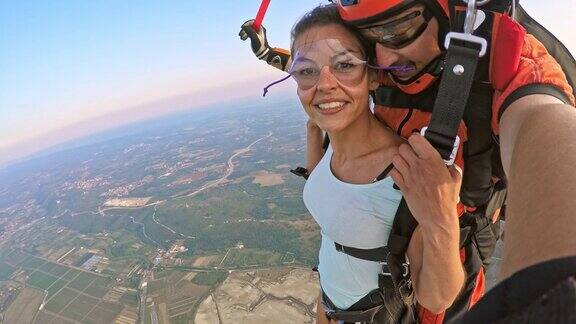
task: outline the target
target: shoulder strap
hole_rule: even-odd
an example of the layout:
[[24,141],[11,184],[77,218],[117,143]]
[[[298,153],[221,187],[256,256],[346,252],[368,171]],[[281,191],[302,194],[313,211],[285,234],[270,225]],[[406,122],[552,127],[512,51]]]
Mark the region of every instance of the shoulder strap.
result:
[[438,95],[435,102],[430,123],[426,132],[425,136],[438,151],[444,160],[449,161],[452,153],[460,125],[468,99],[469,93],[473,82],[480,51],[478,48],[472,48],[468,47],[464,44],[452,40],[448,49],[445,67],[442,76]]

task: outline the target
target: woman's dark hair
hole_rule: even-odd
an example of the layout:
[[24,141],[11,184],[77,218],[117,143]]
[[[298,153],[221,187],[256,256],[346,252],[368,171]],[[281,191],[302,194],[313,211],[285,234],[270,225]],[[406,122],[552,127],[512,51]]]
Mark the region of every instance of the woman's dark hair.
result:
[[293,45],[296,38],[306,31],[314,27],[323,26],[334,24],[342,26],[348,31],[359,41],[366,56],[367,62],[372,62],[375,56],[375,48],[373,44],[365,40],[365,39],[358,30],[358,29],[345,23],[340,16],[336,4],[330,3],[331,4],[320,5],[308,12],[296,22],[291,31],[291,52],[294,53]]

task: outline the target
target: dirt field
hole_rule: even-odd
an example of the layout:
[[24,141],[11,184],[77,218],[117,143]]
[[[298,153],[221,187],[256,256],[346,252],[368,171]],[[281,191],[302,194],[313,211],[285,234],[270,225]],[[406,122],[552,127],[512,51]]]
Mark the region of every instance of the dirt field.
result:
[[196,324],[220,324],[220,321],[218,319],[218,315],[216,309],[216,305],[211,295],[209,295],[207,299],[203,301],[196,315],[194,322]]
[[254,179],[251,183],[256,183],[263,187],[272,186],[278,185],[284,183],[284,180],[282,175],[280,174],[274,173],[267,171],[258,171],[250,174],[254,177]]
[[204,267],[209,265],[213,262],[215,262],[221,257],[217,255],[214,256],[205,256],[197,258],[194,262],[192,266],[197,267]]
[[171,184],[173,185],[177,185],[188,184],[195,181],[200,180],[206,177],[207,174],[204,172],[195,172],[195,173],[181,177]]
[[22,289],[22,291],[7,310],[5,319],[4,320],[5,323],[31,323],[42,302],[44,298],[44,293],[40,291],[34,289],[28,288]]
[[111,199],[107,200],[104,204],[104,206],[109,207],[140,207],[146,205],[146,203],[152,198],[150,197],[145,197],[141,198],[119,198]]
[[263,281],[259,282],[259,287],[266,293],[281,298],[290,297],[290,296],[302,301],[308,305],[314,303],[318,295],[319,289],[317,281],[317,274],[308,269],[295,269],[288,275],[275,282]]
[[222,285],[215,290],[212,296],[202,302],[196,315],[195,322],[201,324],[218,323],[218,316],[221,324],[236,323],[314,323],[315,300],[318,294],[318,279],[315,273],[308,269],[283,267],[263,270],[247,271],[238,271],[231,273]]

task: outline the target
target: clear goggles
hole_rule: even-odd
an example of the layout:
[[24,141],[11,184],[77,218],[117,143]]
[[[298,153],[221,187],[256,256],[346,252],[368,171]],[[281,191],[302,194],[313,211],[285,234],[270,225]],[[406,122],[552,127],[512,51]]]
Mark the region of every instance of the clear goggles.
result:
[[354,48],[354,46],[347,46],[337,39],[325,39],[301,45],[292,56],[292,62],[288,71],[289,75],[282,79],[271,84],[264,89],[264,96],[268,88],[291,77],[296,81],[299,89],[303,90],[307,90],[317,85],[324,70],[327,68],[330,73],[341,85],[348,86],[354,86],[359,84],[362,80],[365,74],[367,63],[364,59],[364,53],[359,49]]
[[326,69],[333,76],[340,85],[350,87],[360,84],[365,75],[367,68],[379,70],[405,70],[404,66],[395,66],[381,67],[369,65],[362,50],[353,45],[349,45],[337,39],[324,39],[318,41],[302,44],[292,56],[292,62],[288,71],[289,75],[281,79],[270,84],[264,88],[264,97],[269,88],[292,77],[296,82],[300,90],[309,90],[317,85],[322,74]]
[[298,49],[293,57],[289,72],[297,83],[300,89],[305,90],[312,88],[318,83],[322,71],[327,67],[332,75],[337,79],[340,84],[347,86],[354,86],[360,83],[364,76],[366,68],[367,62],[363,59],[364,55],[359,49],[355,49],[350,46],[346,46],[336,39],[327,39],[323,40],[301,45]]
[[386,20],[381,23],[364,26],[359,27],[362,34],[366,39],[372,42],[376,42],[387,48],[398,49],[402,48],[410,44],[422,35],[432,17],[432,15],[423,4],[417,4]]

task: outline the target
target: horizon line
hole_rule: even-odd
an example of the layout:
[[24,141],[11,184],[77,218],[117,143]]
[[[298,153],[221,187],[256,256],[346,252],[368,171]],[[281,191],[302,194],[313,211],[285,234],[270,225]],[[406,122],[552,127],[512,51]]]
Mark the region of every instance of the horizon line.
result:
[[[123,127],[187,111],[205,109],[219,103],[224,103],[236,100],[246,100],[263,98],[255,94],[245,94],[238,92],[231,95],[226,90],[242,85],[245,90],[246,82],[239,82],[216,88],[188,93],[159,99],[146,103],[132,106],[102,115],[81,120],[46,132],[33,137],[12,143],[0,148],[0,170],[37,157],[35,155],[67,143]],[[286,86],[277,88],[277,95],[285,95],[290,89]],[[263,83],[259,78],[250,80],[250,83]],[[213,94],[228,93],[225,99]],[[204,98],[197,98],[200,94]]]

